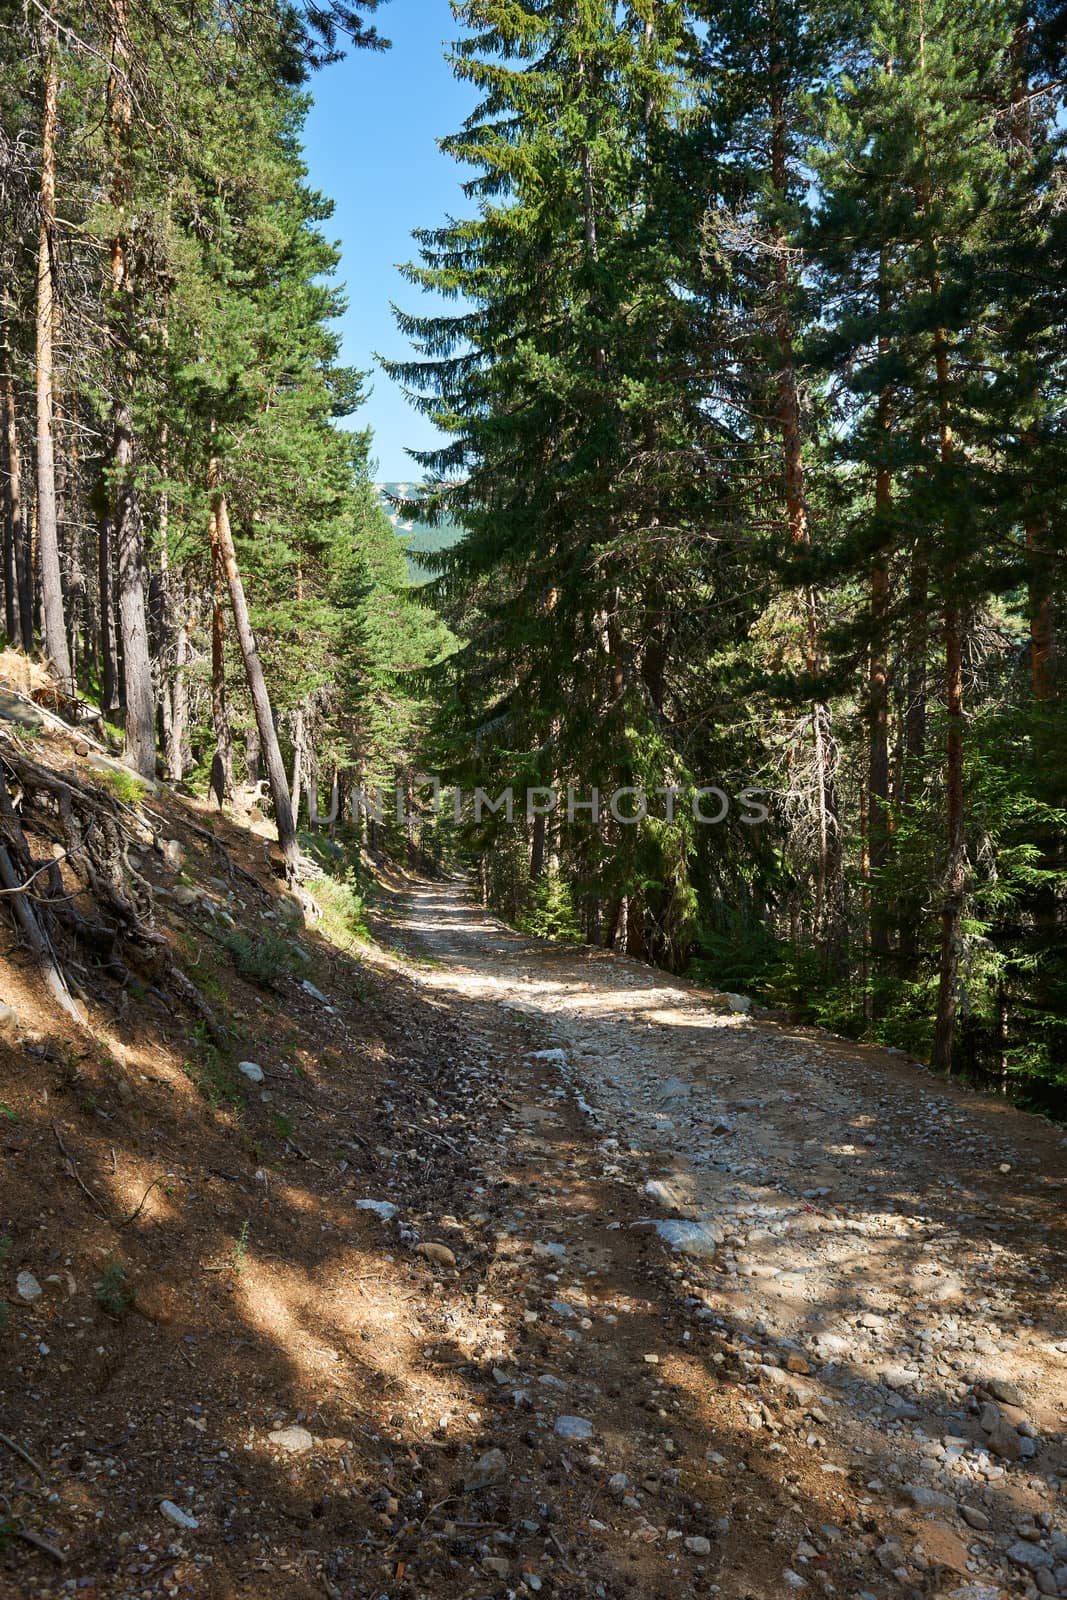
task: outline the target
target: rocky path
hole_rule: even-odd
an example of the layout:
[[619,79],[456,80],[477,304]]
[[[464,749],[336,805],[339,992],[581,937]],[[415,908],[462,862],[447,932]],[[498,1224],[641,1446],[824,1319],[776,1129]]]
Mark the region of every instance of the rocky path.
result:
[[[471,904],[456,884],[399,890],[387,915],[394,940],[421,961],[421,985],[465,1020],[472,1048],[497,1057],[516,1028],[540,1047],[511,1064],[493,1137],[510,1155],[512,1212],[496,1219],[498,1255],[538,1217],[550,1217],[561,1238],[539,1245],[561,1286],[547,1313],[579,1346],[592,1397],[622,1394],[664,1424],[648,1482],[593,1454],[605,1501],[590,1523],[593,1536],[685,1550],[696,1588],[738,1597],[812,1591],[864,1597],[935,1595],[980,1600],[1015,1594],[1067,1594],[1067,1528],[1060,1485],[1067,1469],[1066,1142],[1050,1125],[948,1086],[899,1056],[743,1015],[690,986],[623,957],[525,940]],[[657,1524],[655,1501],[702,1442],[702,1531]],[[596,1283],[630,1273],[624,1301],[667,1334],[674,1354],[633,1353]],[[636,1395],[625,1395],[626,1363],[637,1361]],[[519,1375],[548,1390],[553,1373]]]

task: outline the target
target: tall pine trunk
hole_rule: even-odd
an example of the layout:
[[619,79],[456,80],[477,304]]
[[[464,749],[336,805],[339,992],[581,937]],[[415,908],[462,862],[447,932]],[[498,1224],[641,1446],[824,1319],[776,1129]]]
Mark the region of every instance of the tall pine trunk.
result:
[[[209,516],[208,528],[212,573],[211,679],[211,706],[215,745],[209,785],[211,796],[220,809],[233,795],[233,778],[232,732],[230,727],[225,678],[225,571],[218,531],[218,518],[213,508]],[[213,467],[212,486],[215,486]]]
[[[5,619],[6,633],[11,642],[28,650],[32,649],[32,605],[28,601],[24,612],[20,587],[20,554],[24,538],[21,497],[21,468],[11,351],[7,342],[5,329],[5,339],[0,355],[4,370],[0,374],[0,404],[2,408],[2,436],[0,440],[4,477],[3,511],[4,515],[3,544]],[[30,635],[24,636],[23,623],[28,621],[31,625]]]
[[73,694],[73,676],[66,632],[58,535],[54,429],[55,216],[58,83],[58,48],[55,27],[43,18],[40,29],[43,77],[40,206],[36,306],[37,503],[37,548],[45,651],[66,693]]
[[116,534],[118,581],[118,607],[123,657],[125,689],[125,744],[127,761],[141,776],[152,777],[155,771],[155,698],[152,678],[147,619],[144,540],[139,491],[133,481],[134,451],[129,406],[122,400],[114,406],[114,463],[121,477],[116,510]]
[[[889,555],[884,548],[880,548],[871,568],[870,595],[871,645],[869,664],[869,756],[867,824],[869,878],[874,879],[869,912],[870,950],[877,964],[889,954],[889,924],[884,901],[884,886],[877,881],[887,862],[889,846],[889,773],[887,628],[890,603]],[[892,498],[892,479],[883,455],[875,474],[875,517],[880,523],[889,515]],[[888,451],[892,424],[892,395],[888,386],[883,386],[878,398],[877,423],[881,451]],[[888,353],[888,342],[883,335],[879,340],[879,355],[884,358]],[[884,286],[880,295],[880,308],[884,314],[887,308]],[[879,540],[884,532],[879,526]]]
[[[219,549],[228,586],[235,627],[253,704],[274,809],[279,845],[288,882],[295,885],[298,868],[298,848],[290,794],[268,693],[252,627],[234,546],[225,491],[216,485],[212,500]],[[218,485],[218,467],[213,464],[211,479]]]
[[101,507],[98,518],[97,555],[101,658],[101,709],[105,718],[112,718],[118,709],[119,693],[114,595],[113,550],[113,523],[106,497],[106,489],[101,485]]
[[[963,913],[967,882],[967,866],[964,821],[963,738],[963,632],[965,612],[958,593],[960,577],[957,561],[951,560],[944,574],[943,636],[945,661],[945,701],[947,717],[946,754],[946,807],[947,853],[943,885],[938,998],[932,1061],[936,1068],[948,1073],[952,1069],[957,1015]],[[954,441],[948,411],[948,356],[946,331],[938,327],[934,339],[935,364],[939,414],[941,464],[946,467],[953,457]]]
[[[785,238],[780,229],[774,243],[773,308],[777,351],[777,408],[781,442],[786,513],[791,543],[800,550],[811,544],[793,326],[790,307],[791,285]],[[818,698],[811,705],[817,838],[815,940],[826,951],[833,942],[837,921],[840,884],[840,833],[835,780],[836,754],[830,706]],[[770,166],[772,186],[783,201],[788,191],[786,107],[782,82],[784,68],[781,20],[775,5],[771,14]],[[812,587],[805,587],[802,599],[805,634],[805,669],[809,679],[817,676],[820,666],[818,597]]]
[[110,0],[112,69],[108,85],[112,162],[111,201],[121,225],[111,241],[111,306],[112,340],[116,355],[116,394],[112,413],[114,462],[118,484],[115,529],[118,575],[118,607],[123,656],[126,758],[143,777],[155,775],[155,701],[148,630],[145,545],[139,487],[135,478],[136,457],[130,396],[133,380],[133,359],[130,347],[131,283],[124,222],[129,195],[126,167],[131,119],[128,79],[130,54],[126,0]]

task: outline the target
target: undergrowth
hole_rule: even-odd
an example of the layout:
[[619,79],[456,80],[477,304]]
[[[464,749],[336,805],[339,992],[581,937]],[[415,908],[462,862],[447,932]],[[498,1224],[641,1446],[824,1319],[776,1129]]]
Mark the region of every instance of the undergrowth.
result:
[[270,930],[251,934],[236,929],[221,935],[220,942],[227,951],[238,975],[248,981],[263,987],[273,988],[279,979],[289,976],[294,971],[295,960],[291,946],[283,936]]

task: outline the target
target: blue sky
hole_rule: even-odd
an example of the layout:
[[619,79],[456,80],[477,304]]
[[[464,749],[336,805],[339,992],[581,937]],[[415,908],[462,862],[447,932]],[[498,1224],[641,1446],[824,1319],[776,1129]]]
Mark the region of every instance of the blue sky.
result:
[[[457,32],[447,0],[392,0],[376,18],[380,31],[394,42],[389,52],[358,52],[316,74],[311,85],[316,101],[306,124],[305,147],[310,183],[336,201],[336,211],[323,230],[342,244],[341,275],[350,304],[342,323],[344,362],[366,369],[373,365],[372,352],[402,358],[409,348],[392,320],[390,301],[414,312],[433,303],[401,278],[396,265],[414,256],[412,228],[439,224],[448,214],[468,216],[471,206],[459,190],[464,170],[438,150],[436,140],[457,129],[475,103],[472,87],[455,81],[442,53]],[[404,401],[398,387],[378,368],[370,379],[374,392],[353,423],[373,427],[378,479],[392,480],[416,477],[419,470],[404,453],[406,447],[425,448],[437,440],[431,425]]]

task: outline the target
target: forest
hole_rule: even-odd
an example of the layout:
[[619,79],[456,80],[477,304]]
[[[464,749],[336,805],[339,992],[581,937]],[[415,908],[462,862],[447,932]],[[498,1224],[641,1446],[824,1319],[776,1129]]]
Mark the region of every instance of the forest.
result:
[[[411,585],[402,544],[374,489],[374,441],[359,419],[367,375],[343,366],[335,323],[343,302],[327,198],[310,188],[300,140],[317,70],[345,51],[386,48],[376,29],[338,0],[7,2],[0,10],[0,372],[4,632],[10,645],[50,663],[63,716],[95,725],[140,776],[270,808],[286,877],[298,881],[307,822],[380,785],[408,796],[405,821],[332,823],[356,881],[383,848],[421,870],[467,870],[489,904],[528,932],[612,949],[852,1036],[879,1041],[1054,1114],[1067,1112],[1067,737],[1062,660],[1067,463],[1067,10],[1056,0],[878,0],[829,6],[825,0],[454,0],[452,71],[478,91],[478,110],[441,140],[464,171],[467,216],[424,219],[396,318],[413,356],[383,362],[445,441],[414,460],[419,487],[394,515],[463,531],[418,557],[431,582]],[[628,793],[636,818],[576,806],[435,817],[425,775],[466,792]],[[760,791],[767,819],[703,824],[688,797]],[[390,28],[415,26],[397,0]]]

